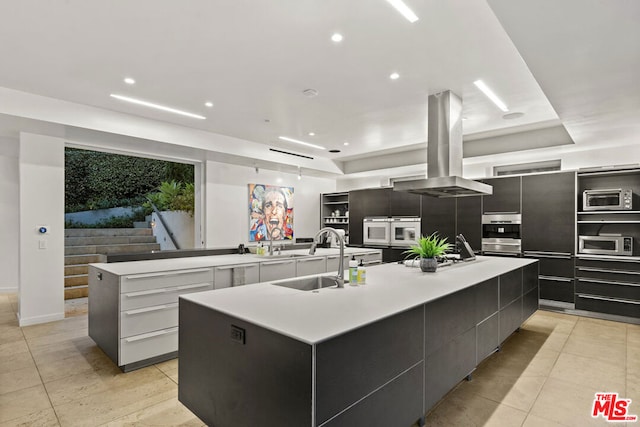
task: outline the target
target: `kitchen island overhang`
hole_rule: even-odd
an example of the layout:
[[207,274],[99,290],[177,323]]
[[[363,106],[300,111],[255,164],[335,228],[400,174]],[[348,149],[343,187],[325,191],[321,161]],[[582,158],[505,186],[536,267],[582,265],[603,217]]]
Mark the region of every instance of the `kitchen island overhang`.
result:
[[518,258],[478,257],[476,261],[442,268],[437,273],[423,273],[418,269],[391,264],[369,267],[366,285],[341,289],[325,288],[318,291],[301,291],[265,283],[188,295],[180,298],[180,332],[179,399],[206,423],[218,426],[235,425],[286,425],[333,426],[376,421],[373,425],[410,425],[418,419],[454,385],[470,373],[480,361],[490,354],[538,308],[537,261]]

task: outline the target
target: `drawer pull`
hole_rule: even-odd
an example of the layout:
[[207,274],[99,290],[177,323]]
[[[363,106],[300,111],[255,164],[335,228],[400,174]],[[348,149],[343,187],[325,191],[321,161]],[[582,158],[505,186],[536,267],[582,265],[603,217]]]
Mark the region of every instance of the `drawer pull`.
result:
[[578,294],[578,297],[588,299],[600,300],[605,301],[623,303],[629,304],[640,305],[640,301],[637,301],[624,299],[605,297],[583,294]]
[[178,328],[174,328],[170,329],[158,331],[157,331],[139,335],[132,337],[128,338],[124,338],[125,342],[129,343],[138,341],[155,337],[178,332]]
[[331,255],[326,257],[328,258],[326,259],[338,259],[339,257],[339,255]]
[[295,260],[287,260],[285,261],[278,261],[264,262],[261,264],[266,265],[275,265],[290,264],[295,262]]
[[627,274],[636,275],[640,275],[640,272],[630,271],[625,270],[605,269],[601,269],[589,267],[577,267],[578,272],[579,271],[595,272],[606,273]]
[[543,258],[566,259],[571,259],[572,255],[570,253],[558,252],[553,252],[531,251],[524,251],[524,255],[527,256],[531,256]]
[[150,312],[163,310],[168,309],[176,308],[178,306],[177,302],[172,304],[168,304],[149,307],[146,307],[138,309],[123,312],[127,315],[133,315]]
[[125,294],[124,293],[125,297],[130,298],[142,296],[146,296],[150,295],[161,294],[169,291],[170,290],[175,289],[173,288],[161,288],[159,289],[155,289],[142,291],[132,292]]
[[128,280],[132,280],[150,278],[168,277],[187,274],[196,273],[202,273],[211,271],[207,268],[200,269],[196,269],[175,271],[171,272],[159,273],[135,274],[137,275],[124,276]]
[[605,257],[601,257],[592,255],[576,255],[578,259],[590,261],[590,260],[601,261],[623,262],[628,263],[640,263],[640,259],[637,257],[633,257],[633,258],[625,256],[623,257],[624,259],[614,257],[614,256]]
[[250,268],[254,268],[258,266],[258,264],[240,264],[236,265],[224,266],[215,267],[216,270],[230,270],[236,268],[243,268],[247,269]]
[[623,286],[640,287],[640,284],[629,283],[623,282],[618,282],[608,281],[593,279],[582,278],[578,278],[578,281],[581,282],[596,283],[601,284],[612,285]]
[[552,281],[563,282],[572,282],[573,280],[574,279],[560,277],[554,276],[546,276],[540,275],[539,278],[540,279]]
[[213,286],[212,285],[211,283],[202,283],[198,284],[186,285],[179,286],[174,290],[182,291],[180,290],[194,289]]
[[319,262],[324,261],[324,258],[306,258],[304,259],[300,259],[296,260],[300,263],[311,262]]

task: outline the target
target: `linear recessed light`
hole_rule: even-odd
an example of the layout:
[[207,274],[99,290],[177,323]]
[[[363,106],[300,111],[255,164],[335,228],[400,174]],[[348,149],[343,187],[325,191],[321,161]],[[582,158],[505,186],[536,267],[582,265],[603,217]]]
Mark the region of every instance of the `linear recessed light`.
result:
[[404,17],[411,23],[415,22],[419,19],[415,13],[401,0],[387,0],[389,4],[390,4]]
[[130,77],[126,77],[124,80],[125,83],[131,85],[135,84],[135,80],[134,79]]
[[214,104],[212,102],[208,101],[206,103],[205,101],[205,106],[209,108],[212,108]]
[[124,101],[148,107],[189,117],[203,120],[207,118],[206,117],[165,106],[153,103],[138,99],[132,98],[125,96],[114,94],[110,94],[111,97]]
[[295,143],[323,150],[325,150],[325,148],[321,146],[302,141],[282,136],[279,136],[279,139],[286,141]]
[[508,112],[509,111],[505,103],[500,99],[497,96],[482,80],[476,80],[473,84],[484,93],[496,106],[504,112]]

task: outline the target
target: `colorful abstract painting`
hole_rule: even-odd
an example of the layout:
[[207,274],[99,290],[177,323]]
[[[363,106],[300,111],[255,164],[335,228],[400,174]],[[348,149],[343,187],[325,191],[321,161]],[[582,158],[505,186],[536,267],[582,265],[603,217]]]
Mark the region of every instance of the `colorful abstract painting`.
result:
[[293,203],[294,187],[284,187],[260,184],[249,184],[249,241],[252,242],[274,240],[293,240],[294,233],[293,210]]

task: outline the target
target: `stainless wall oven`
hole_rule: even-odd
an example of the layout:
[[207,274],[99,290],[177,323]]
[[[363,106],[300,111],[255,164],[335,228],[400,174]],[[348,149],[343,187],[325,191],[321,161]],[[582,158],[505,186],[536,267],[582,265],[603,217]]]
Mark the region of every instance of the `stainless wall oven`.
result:
[[366,245],[389,246],[390,242],[391,219],[386,217],[365,217],[363,220],[363,244]]
[[407,247],[415,243],[420,236],[421,230],[421,219],[417,217],[396,217],[391,218],[390,227],[390,246],[396,246]]
[[521,214],[489,214],[482,216],[482,252],[488,254],[498,254],[515,255],[517,256],[521,254]]

